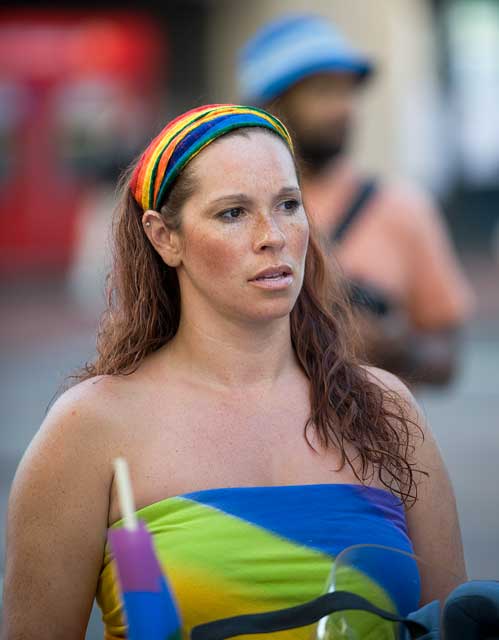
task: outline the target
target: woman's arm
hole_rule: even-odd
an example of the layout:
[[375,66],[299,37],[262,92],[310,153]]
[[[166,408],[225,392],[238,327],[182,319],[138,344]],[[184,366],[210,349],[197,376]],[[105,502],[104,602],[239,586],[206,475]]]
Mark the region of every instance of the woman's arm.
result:
[[413,399],[416,419],[423,430],[424,441],[419,440],[415,452],[418,469],[425,471],[430,475],[419,478],[417,500],[413,507],[408,509],[406,514],[409,532],[415,552],[426,564],[421,566],[422,592],[422,602],[426,603],[436,599],[442,600],[458,585],[467,580],[463,548],[455,498],[451,482],[437,444],[420,411]]
[[15,476],[9,500],[2,640],[79,640],[84,638],[96,588],[106,538],[109,496],[112,470],[106,459],[106,449],[103,445],[103,422],[97,414],[94,392],[88,393],[90,385],[84,383],[64,394],[53,407],[25,454]]
[[412,426],[414,450],[413,459],[416,469],[426,472],[428,476],[416,473],[417,491],[417,499],[414,505],[408,508],[406,514],[409,534],[416,554],[425,563],[420,566],[422,586],[422,604],[438,599],[443,599],[459,584],[467,580],[462,542],[454,492],[444,463],[437,444],[416,401],[406,386],[393,375],[381,370],[374,370],[374,377],[389,389],[396,392],[407,406],[410,419],[419,426],[420,430]]

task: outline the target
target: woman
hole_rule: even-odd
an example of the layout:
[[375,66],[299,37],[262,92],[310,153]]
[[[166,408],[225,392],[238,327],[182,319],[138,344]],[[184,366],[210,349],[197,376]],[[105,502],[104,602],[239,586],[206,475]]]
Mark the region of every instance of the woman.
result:
[[[120,519],[111,461],[121,455],[129,462],[139,514],[147,523],[179,603],[186,631],[195,624],[242,612],[275,609],[309,600],[322,592],[332,558],[349,544],[376,543],[414,551],[430,563],[452,569],[458,580],[466,578],[453,493],[439,453],[409,392],[391,374],[361,366],[351,354],[351,333],[342,299],[329,282],[319,250],[310,234],[288,133],[277,119],[258,109],[231,105],[211,105],[188,112],[167,125],[149,145],[125,184],[115,226],[115,258],[108,308],[100,333],[97,360],[82,373],[80,382],[57,400],[21,463],[12,490],[9,515],[4,638],[82,638],[96,591],[101,605],[108,639],[127,637],[116,585],[105,543],[107,529]],[[422,575],[422,602],[444,595],[455,583],[441,584],[431,572]],[[415,608],[419,595],[411,590],[406,596]]]

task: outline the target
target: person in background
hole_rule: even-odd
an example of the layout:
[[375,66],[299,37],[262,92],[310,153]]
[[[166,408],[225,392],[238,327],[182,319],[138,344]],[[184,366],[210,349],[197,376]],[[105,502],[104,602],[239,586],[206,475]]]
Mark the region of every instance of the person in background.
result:
[[382,182],[361,174],[347,156],[356,99],[360,89],[373,74],[373,63],[354,49],[330,23],[315,15],[286,15],[263,27],[239,52],[238,67],[239,98],[241,102],[263,107],[281,118],[292,132],[303,175],[302,187],[307,211],[329,249],[329,255],[340,263],[346,276],[351,300],[356,311],[362,348],[370,361],[397,374],[410,383],[447,384],[456,372],[460,329],[469,317],[474,302],[470,288],[461,270],[442,219],[429,197],[412,186]]

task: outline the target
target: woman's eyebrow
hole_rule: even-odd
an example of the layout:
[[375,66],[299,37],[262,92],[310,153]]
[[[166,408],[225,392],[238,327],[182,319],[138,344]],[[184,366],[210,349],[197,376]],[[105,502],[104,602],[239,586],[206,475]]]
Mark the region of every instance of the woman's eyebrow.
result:
[[[234,193],[218,197],[211,201],[210,200],[210,204],[218,204],[229,201],[232,202],[236,201],[246,203],[252,202],[252,198],[244,193]],[[285,186],[277,193],[275,197],[278,198],[282,197],[286,195],[295,195],[300,194],[300,190],[299,186],[295,185],[296,186]]]
[[229,194],[222,196],[210,201],[210,205],[219,204],[226,202],[234,202],[234,201],[246,203],[253,201],[249,196],[243,193],[232,193],[234,194]]
[[277,195],[278,198],[287,195],[298,195],[302,192],[301,191],[298,185],[294,185],[296,186],[287,186],[282,188]]

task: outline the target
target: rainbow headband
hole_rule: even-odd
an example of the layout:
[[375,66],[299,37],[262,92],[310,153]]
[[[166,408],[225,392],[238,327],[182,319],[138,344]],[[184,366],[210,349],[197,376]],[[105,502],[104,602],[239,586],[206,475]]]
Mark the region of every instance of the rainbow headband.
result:
[[170,187],[189,161],[210,143],[231,130],[246,127],[264,127],[274,132],[284,140],[293,153],[291,137],[282,122],[270,114],[258,108],[228,104],[214,104],[200,107],[186,112],[168,124],[152,141],[142,155],[131,177],[130,188],[135,199],[144,212],[149,209],[159,210],[163,203]]

